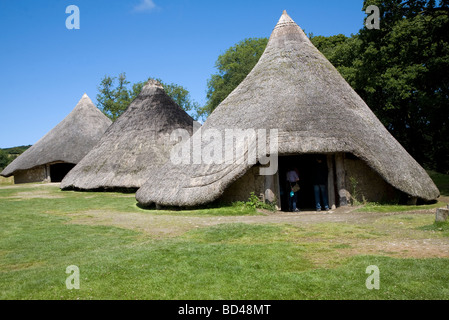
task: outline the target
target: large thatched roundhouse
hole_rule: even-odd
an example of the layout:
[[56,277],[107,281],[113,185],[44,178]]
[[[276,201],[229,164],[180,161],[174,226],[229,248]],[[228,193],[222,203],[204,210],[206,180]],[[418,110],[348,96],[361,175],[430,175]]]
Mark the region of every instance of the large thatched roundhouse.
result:
[[[312,44],[299,26],[284,12],[273,31],[265,51],[257,64],[246,78],[213,112],[200,130],[190,140],[195,141],[200,133],[212,129],[217,130],[225,135],[227,129],[278,129],[278,151],[279,169],[276,174],[269,176],[258,175],[264,154],[257,150],[258,163],[254,164],[244,161],[225,162],[221,164],[194,163],[178,165],[168,162],[137,191],[136,198],[141,205],[180,206],[197,206],[217,200],[247,200],[251,191],[271,201],[275,201],[280,208],[285,209],[285,199],[290,190],[286,190],[285,172],[288,166],[293,165],[299,169],[301,180],[300,207],[313,207],[313,194],[310,178],[310,167],[316,155],[327,156],[329,201],[331,206],[339,206],[348,204],[352,197],[374,201],[389,200],[400,197],[414,201],[418,200],[431,201],[439,198],[439,191],[424,169],[417,163],[386,129],[369,108],[332,65]],[[202,149],[207,149],[212,142],[208,139],[202,139]],[[246,156],[255,150],[256,143],[249,143]]]
[[8,177],[14,175],[14,183],[41,182],[60,182],[64,177],[92,148],[100,139],[106,130],[112,123],[92,102],[88,96],[84,94],[80,101],[69,115],[54,128],[36,143],[17,158],[8,166],[2,171],[1,176]]
[[129,105],[127,109],[110,127],[95,147],[86,156],[64,179],[61,184],[62,189],[94,190],[99,189],[109,190],[120,189],[138,189],[145,181],[145,177],[151,176],[168,160],[171,149],[175,142],[170,141],[170,134],[177,129],[185,129],[191,136],[194,120],[168,96],[160,83],[151,79],[144,87],[136,99]]

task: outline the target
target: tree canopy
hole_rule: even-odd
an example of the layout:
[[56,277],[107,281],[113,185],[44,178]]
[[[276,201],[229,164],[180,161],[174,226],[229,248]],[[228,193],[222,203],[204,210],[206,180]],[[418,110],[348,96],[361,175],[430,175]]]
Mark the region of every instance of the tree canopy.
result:
[[215,64],[215,68],[219,71],[212,75],[207,84],[207,101],[206,105],[199,109],[199,115],[205,118],[241,83],[257,63],[266,47],[268,40],[267,38],[249,38],[241,41],[227,50],[223,54],[219,56]]
[[403,1],[395,0],[365,0],[364,8],[372,3],[380,8],[381,16],[381,28],[377,30],[361,29],[357,37],[360,44],[357,48],[357,56],[353,61],[354,73],[350,83],[366,102],[396,139],[423,165],[446,173],[449,169],[449,143],[447,138],[449,134],[448,126],[449,122],[449,18],[448,1],[418,0]]
[[8,155],[4,150],[0,149],[0,169],[3,169],[10,163]]
[[[102,79],[98,88],[99,92],[97,95],[98,108],[113,121],[114,121],[126,110],[129,105],[140,93],[146,81],[139,82],[132,84],[126,80],[126,73],[122,73],[117,77],[112,77],[107,75]],[[181,86],[173,83],[169,84],[165,83],[160,79],[154,78],[150,78],[147,80],[154,79],[161,83],[165,91],[179,106],[187,112],[193,112],[192,117],[196,118],[196,112],[200,105],[197,102],[193,101],[188,90]]]
[[0,169],[3,169],[7,167],[12,161],[29,148],[32,146],[30,145],[26,146],[20,146],[9,148],[0,149]]

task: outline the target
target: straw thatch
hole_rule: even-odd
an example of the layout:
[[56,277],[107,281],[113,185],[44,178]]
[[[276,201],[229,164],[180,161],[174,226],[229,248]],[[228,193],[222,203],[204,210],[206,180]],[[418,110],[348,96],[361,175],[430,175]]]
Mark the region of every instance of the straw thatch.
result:
[[[246,78],[213,112],[202,127],[203,132],[212,128],[224,132],[225,129],[245,128],[279,129],[279,155],[287,155],[313,153],[351,153],[364,161],[388,183],[408,195],[426,200],[435,200],[439,195],[439,191],[425,171],[390,134],[369,108],[332,65],[312,44],[299,26],[284,12],[278,23],[273,31],[265,51],[257,64]],[[223,194],[224,190],[245,173],[252,165],[246,162],[229,164],[211,165],[202,164],[176,165],[168,162],[138,190],[136,197],[140,204],[147,205],[154,203],[164,206],[193,206],[207,203],[219,198]],[[209,143],[203,140],[203,147]]]
[[84,94],[80,101],[69,115],[47,134],[17,158],[8,166],[4,169],[1,175],[7,177],[15,174],[15,172],[26,170],[40,166],[53,163],[62,162],[72,164],[77,164],[92,148],[99,140],[111,123],[111,122],[92,102],[88,96]]
[[74,188],[83,190],[106,189],[115,189],[119,188],[128,189],[139,188],[143,183],[145,178],[155,173],[160,166],[168,160],[170,150],[174,143],[170,141],[170,133],[176,129],[184,129],[192,133],[193,119],[168,96],[159,82],[150,80],[143,88],[138,97],[131,103],[127,109],[110,127],[98,143],[92,150],[64,179],[61,184],[62,189]]

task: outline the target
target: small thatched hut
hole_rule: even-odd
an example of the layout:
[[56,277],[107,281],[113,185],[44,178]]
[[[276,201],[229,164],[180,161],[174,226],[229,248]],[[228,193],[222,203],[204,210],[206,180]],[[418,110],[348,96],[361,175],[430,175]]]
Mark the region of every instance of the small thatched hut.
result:
[[[213,112],[200,130],[191,137],[192,141],[198,140],[200,134],[212,129],[225,136],[226,130],[235,129],[277,129],[279,170],[273,175],[259,176],[259,168],[265,161],[265,152],[257,151],[257,164],[241,161],[216,163],[186,164],[178,165],[168,162],[137,191],[136,198],[141,205],[180,206],[195,206],[218,200],[247,200],[251,191],[275,203],[284,210],[284,200],[290,191],[285,188],[285,173],[288,166],[293,165],[297,167],[301,176],[300,204],[301,208],[313,206],[313,194],[310,178],[310,166],[315,155],[327,156],[329,201],[331,206],[345,205],[354,198],[378,201],[401,197],[415,201],[419,199],[430,201],[439,197],[439,191],[424,169],[418,164],[386,129],[369,108],[332,65],[312,44],[299,26],[284,12],[272,33],[265,51],[257,64],[246,78]],[[206,151],[213,142],[209,139],[202,139],[202,149]],[[250,142],[244,157],[255,151],[256,143]]]
[[86,156],[65,178],[60,185],[62,189],[94,190],[99,189],[138,189],[149,175],[155,174],[161,165],[168,160],[171,148],[176,143],[170,140],[170,135],[174,129],[184,129],[192,133],[194,120],[168,96],[160,83],[151,79],[144,87],[136,99],[129,105],[127,109],[109,128],[95,147]]
[[92,148],[99,140],[111,123],[111,122],[92,102],[88,96],[84,94],[80,101],[69,115],[54,128],[36,143],[17,158],[8,166],[2,171],[1,176],[8,177],[14,174],[14,183],[41,182],[60,182],[64,177]]

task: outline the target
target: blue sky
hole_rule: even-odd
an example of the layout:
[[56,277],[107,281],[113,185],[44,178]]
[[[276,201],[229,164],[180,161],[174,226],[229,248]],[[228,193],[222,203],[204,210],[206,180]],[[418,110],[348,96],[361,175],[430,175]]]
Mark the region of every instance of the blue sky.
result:
[[[237,1],[185,0],[0,0],[0,110],[0,148],[33,144],[66,117],[86,92],[96,104],[97,87],[104,75],[117,75],[123,71],[132,83],[152,77],[162,78],[163,82],[180,84],[190,91],[192,98],[201,104],[205,104],[207,80],[215,72],[214,65],[218,56],[231,46],[248,37],[269,37],[284,9],[308,33],[327,36],[341,33],[347,35],[358,32],[367,16],[362,10],[362,0],[322,1],[288,0],[243,0]],[[68,5],[77,5],[80,11],[80,30],[68,30],[65,23],[68,16],[65,12]]]

